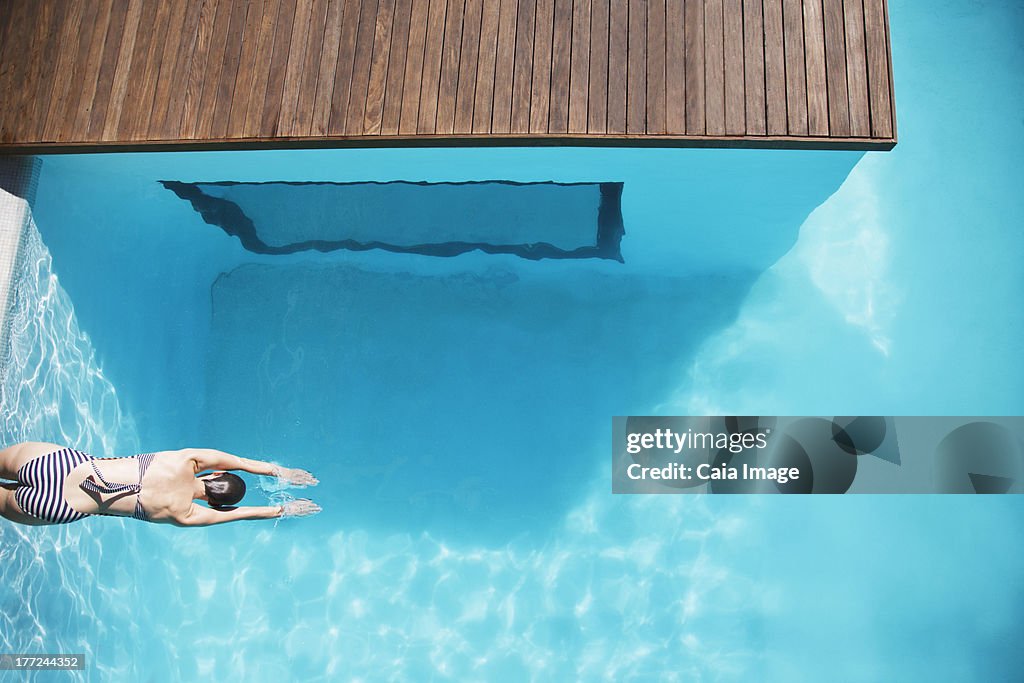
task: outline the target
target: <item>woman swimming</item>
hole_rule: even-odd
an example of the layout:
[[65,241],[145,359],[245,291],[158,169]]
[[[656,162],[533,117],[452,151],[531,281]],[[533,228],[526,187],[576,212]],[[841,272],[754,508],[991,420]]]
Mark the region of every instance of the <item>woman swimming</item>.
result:
[[[300,499],[276,506],[234,507],[245,494],[245,481],[225,470],[239,470],[255,474],[275,476],[297,485],[315,485],[319,481],[307,471],[287,468],[210,449],[186,449],[115,458],[100,459],[76,450],[49,443],[26,442],[0,450],[0,478],[11,481],[0,483],[0,515],[14,522],[35,525],[70,523],[91,515],[132,517],[139,520],[183,526],[206,526],[234,521],[310,515],[320,511],[320,507],[308,499]],[[211,507],[196,504],[197,500],[206,501]]]

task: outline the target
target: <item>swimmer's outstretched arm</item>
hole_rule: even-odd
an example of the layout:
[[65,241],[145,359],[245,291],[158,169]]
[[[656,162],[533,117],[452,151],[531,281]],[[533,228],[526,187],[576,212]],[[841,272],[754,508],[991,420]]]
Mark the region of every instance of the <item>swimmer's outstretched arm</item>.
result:
[[192,448],[184,450],[197,463],[199,471],[212,470],[242,470],[250,473],[283,478],[294,484],[309,485],[315,485],[320,482],[310,473],[302,469],[282,467],[268,462],[245,458],[213,449]]
[[252,506],[221,510],[210,508],[193,503],[188,513],[182,518],[175,520],[175,524],[179,526],[200,527],[236,521],[264,519],[275,519],[280,517],[307,516],[320,512],[321,508],[310,500],[304,499],[290,501],[284,505],[270,506]]

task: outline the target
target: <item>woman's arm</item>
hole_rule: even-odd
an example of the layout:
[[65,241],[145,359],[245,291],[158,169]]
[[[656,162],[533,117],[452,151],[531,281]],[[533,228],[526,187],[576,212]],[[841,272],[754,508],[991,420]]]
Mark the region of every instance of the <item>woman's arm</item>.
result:
[[267,462],[245,458],[213,449],[192,448],[185,451],[197,463],[198,471],[215,470],[240,470],[255,474],[279,477],[283,478],[294,484],[313,485],[319,483],[315,477],[305,470],[281,467]]
[[187,515],[183,518],[175,521],[178,525],[200,527],[236,521],[259,519],[272,519],[282,516],[283,506],[240,507],[227,510],[217,510],[193,503]]
[[277,476],[278,467],[267,462],[245,458],[214,449],[196,448],[185,449],[186,454],[196,462],[200,472],[208,470],[240,470],[256,474],[272,476]]
[[320,507],[308,499],[297,499],[279,506],[259,506],[243,507],[221,510],[210,508],[193,503],[188,512],[183,518],[174,521],[178,526],[201,527],[236,521],[263,519],[273,519],[285,516],[306,516],[319,513]]

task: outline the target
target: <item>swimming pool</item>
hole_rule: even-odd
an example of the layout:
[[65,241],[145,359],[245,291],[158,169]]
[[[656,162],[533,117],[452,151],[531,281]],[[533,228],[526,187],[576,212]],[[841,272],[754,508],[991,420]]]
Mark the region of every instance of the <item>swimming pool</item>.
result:
[[[100,454],[206,445],[310,468],[324,481],[314,494],[326,511],[317,518],[189,531],[93,519],[64,529],[17,529],[4,523],[3,649],[87,651],[92,667],[83,677],[170,680],[229,672],[247,680],[957,680],[1009,680],[1022,603],[1022,503],[1012,498],[866,497],[791,499],[611,496],[606,465],[612,414],[1021,414],[1024,403],[1024,366],[1021,361],[1020,169],[1019,7],[951,3],[891,7],[901,143],[889,154],[697,150],[421,150],[52,157],[45,159],[34,214],[39,234],[21,281],[17,340],[5,381],[3,440],[61,439]],[[369,181],[622,183],[622,260],[540,260],[475,251],[450,258],[380,251],[258,255],[202,218],[159,182]],[[966,34],[986,45],[956,64],[931,46]],[[953,119],[980,133],[967,143],[942,137]],[[955,81],[937,89],[936,73],[954,74]]]

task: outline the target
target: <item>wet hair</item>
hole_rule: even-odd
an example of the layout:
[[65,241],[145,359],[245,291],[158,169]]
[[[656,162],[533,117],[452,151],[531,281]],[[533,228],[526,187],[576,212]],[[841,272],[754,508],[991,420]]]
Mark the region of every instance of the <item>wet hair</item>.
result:
[[233,506],[244,498],[246,490],[245,481],[240,477],[232,473],[225,472],[203,479],[208,502],[213,507],[226,507]]

